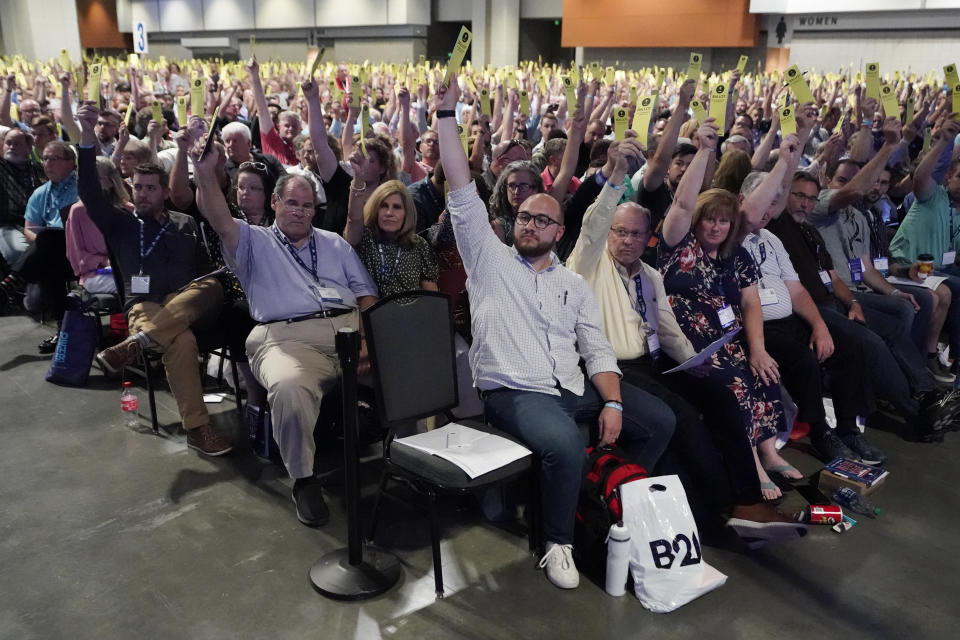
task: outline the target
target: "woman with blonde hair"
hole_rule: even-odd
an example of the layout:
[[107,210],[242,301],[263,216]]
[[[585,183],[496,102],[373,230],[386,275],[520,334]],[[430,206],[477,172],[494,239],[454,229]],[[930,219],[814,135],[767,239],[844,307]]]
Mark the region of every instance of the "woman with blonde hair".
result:
[[369,193],[365,186],[358,183],[358,173],[351,184],[350,204],[343,236],[355,249],[376,284],[381,298],[396,293],[418,289],[437,290],[438,268],[436,255],[428,243],[415,233],[417,213],[413,200],[405,186],[398,180],[388,180]]

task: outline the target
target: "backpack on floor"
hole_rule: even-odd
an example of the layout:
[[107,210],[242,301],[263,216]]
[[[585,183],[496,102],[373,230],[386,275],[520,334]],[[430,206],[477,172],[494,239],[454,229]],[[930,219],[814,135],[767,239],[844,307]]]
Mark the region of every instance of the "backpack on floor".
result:
[[611,524],[622,521],[623,515],[620,494],[620,485],[649,476],[644,467],[629,460],[626,452],[615,446],[599,446],[587,448],[588,460],[580,491],[576,516],[574,549],[579,567],[594,578],[602,576],[606,561],[606,540]]

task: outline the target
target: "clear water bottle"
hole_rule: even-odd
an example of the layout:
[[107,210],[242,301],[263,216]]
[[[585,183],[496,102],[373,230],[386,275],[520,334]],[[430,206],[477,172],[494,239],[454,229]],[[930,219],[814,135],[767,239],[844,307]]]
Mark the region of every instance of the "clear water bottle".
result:
[[842,487],[833,494],[833,501],[850,511],[873,518],[875,518],[881,514],[881,509],[875,506],[868,500],[849,487]]
[[124,418],[124,426],[128,428],[135,429],[139,427],[138,406],[138,397],[131,387],[131,382],[124,381],[121,397],[121,407]]
[[628,529],[621,523],[615,523],[610,527],[607,539],[607,558],[605,578],[605,589],[608,594],[618,597],[624,595],[629,570],[630,552],[630,535]]

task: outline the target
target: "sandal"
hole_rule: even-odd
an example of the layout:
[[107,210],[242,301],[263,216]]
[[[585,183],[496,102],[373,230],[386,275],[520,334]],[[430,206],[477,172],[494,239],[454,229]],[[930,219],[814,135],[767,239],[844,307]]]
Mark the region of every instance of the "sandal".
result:
[[[805,479],[801,472],[791,465],[786,464],[782,465],[763,468],[769,473],[778,473],[786,482],[797,482]],[[787,475],[787,473],[792,473],[800,474],[800,478],[794,478]]]

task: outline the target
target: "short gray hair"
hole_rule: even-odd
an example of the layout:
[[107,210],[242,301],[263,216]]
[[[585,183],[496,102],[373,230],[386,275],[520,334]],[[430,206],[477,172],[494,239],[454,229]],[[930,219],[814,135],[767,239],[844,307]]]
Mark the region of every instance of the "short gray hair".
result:
[[286,110],[281,112],[278,116],[278,122],[288,118],[293,118],[297,120],[298,126],[302,128],[302,123],[301,116],[297,113],[290,110]]
[[721,145],[721,154],[725,153],[729,145],[742,143],[746,143],[752,149],[752,145],[748,139],[742,135],[736,134],[727,138]]
[[221,134],[223,138],[233,134],[238,134],[244,137],[248,142],[252,142],[252,135],[248,126],[240,122],[233,122],[224,126],[221,130]]
[[[752,192],[769,176],[769,172],[757,171],[753,171],[745,178],[741,186],[740,193],[741,196],[746,196]],[[776,202],[782,196],[783,188],[778,185],[778,188],[772,202]]]
[[276,182],[273,194],[278,200],[283,200],[288,185],[295,180],[302,180],[308,187],[313,197],[313,202],[316,206],[317,198],[317,194],[315,188],[315,183],[304,175],[299,173],[285,173]]

